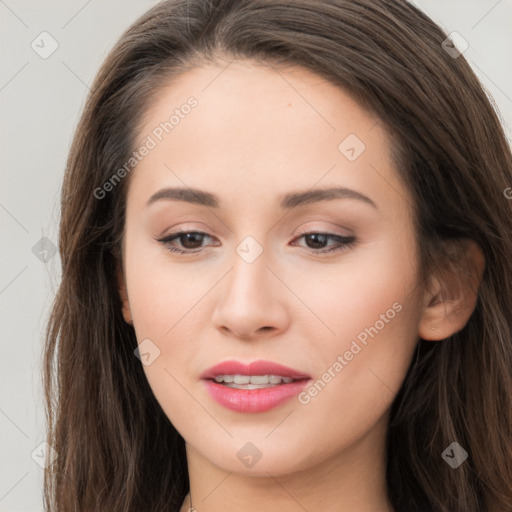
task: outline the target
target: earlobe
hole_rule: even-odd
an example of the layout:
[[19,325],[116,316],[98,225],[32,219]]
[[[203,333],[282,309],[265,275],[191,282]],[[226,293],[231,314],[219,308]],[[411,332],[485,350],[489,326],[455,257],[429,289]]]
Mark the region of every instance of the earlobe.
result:
[[121,267],[118,262],[117,269],[117,277],[118,287],[122,304],[122,311],[124,319],[128,324],[133,325],[133,324],[129,302],[127,294],[126,285],[123,272]]
[[474,240],[468,240],[464,256],[465,266],[461,261],[459,266],[452,264],[450,269],[442,278],[434,277],[429,292],[425,292],[425,302],[423,312],[420,320],[418,336],[426,340],[442,340],[463,329],[475,309],[478,297],[478,291],[485,268],[485,258],[481,249]]

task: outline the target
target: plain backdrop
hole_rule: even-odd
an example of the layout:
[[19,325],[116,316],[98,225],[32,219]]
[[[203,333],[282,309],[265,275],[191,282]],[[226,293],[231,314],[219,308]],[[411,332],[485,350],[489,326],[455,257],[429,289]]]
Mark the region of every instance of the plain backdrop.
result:
[[[44,329],[51,304],[60,279],[60,261],[58,253],[54,254],[58,236],[59,194],[68,150],[88,89],[100,64],[121,33],[141,14],[154,4],[156,0],[79,0],[44,1],[0,0],[1,73],[0,79],[1,133],[0,230],[1,235],[0,274],[0,313],[1,317],[0,376],[0,512],[39,512],[43,510],[41,460],[46,423],[42,399],[41,362]],[[512,119],[512,0],[420,0],[414,2],[450,33],[456,31],[470,44],[464,54],[495,102],[510,140]]]

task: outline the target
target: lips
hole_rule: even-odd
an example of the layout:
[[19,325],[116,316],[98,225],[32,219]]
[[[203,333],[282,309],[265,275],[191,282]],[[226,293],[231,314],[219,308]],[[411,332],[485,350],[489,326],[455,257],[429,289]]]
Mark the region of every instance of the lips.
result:
[[241,362],[233,360],[229,360],[220,363],[208,369],[200,375],[201,379],[213,379],[220,375],[245,375],[249,376],[264,375],[274,375],[291,378],[295,380],[309,379],[310,376],[298,370],[275,363],[270,361],[260,360],[245,364]]
[[[301,392],[310,380],[310,376],[300,371],[273,362],[260,360],[247,364],[232,360],[223,362],[212,367],[201,374],[202,381],[210,397],[223,407],[241,413],[261,413],[277,407]],[[255,385],[238,385],[231,383],[222,383],[215,381],[221,376],[230,377],[226,380],[231,381],[232,376],[237,376],[234,380],[245,380],[239,376],[265,376],[263,375],[284,377],[283,383],[259,387]]]

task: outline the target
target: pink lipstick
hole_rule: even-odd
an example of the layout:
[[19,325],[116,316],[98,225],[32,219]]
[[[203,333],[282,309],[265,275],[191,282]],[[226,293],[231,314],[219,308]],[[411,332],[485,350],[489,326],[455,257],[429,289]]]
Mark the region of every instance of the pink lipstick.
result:
[[214,400],[228,409],[244,413],[255,413],[267,411],[280,405],[303,390],[310,379],[309,375],[294,369],[269,361],[260,360],[247,364],[232,360],[228,360],[214,366],[201,374],[201,378],[205,384],[207,391]]

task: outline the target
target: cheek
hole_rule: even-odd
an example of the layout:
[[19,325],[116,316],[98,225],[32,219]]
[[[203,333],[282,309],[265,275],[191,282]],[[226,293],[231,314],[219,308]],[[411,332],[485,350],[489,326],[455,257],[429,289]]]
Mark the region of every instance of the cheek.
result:
[[219,269],[212,268],[208,270],[203,267],[176,263],[160,245],[148,244],[142,250],[143,244],[135,244],[131,251],[127,241],[126,268],[130,306],[135,328],[138,335],[145,337],[153,336],[163,342],[172,337],[176,329],[181,328],[190,321],[190,314],[194,315],[193,309],[213,286],[221,274]]
[[[303,318],[308,318],[308,323],[314,324],[315,330],[309,333],[311,339],[318,338],[314,348],[324,347],[329,356],[340,351],[349,349],[351,341],[357,338],[362,345],[372,339],[391,339],[398,342],[411,337],[403,334],[412,332],[417,315],[414,306],[417,295],[417,273],[410,241],[404,240],[397,244],[392,234],[365,244],[343,255],[336,264],[310,264],[299,271],[289,270],[285,275],[285,281],[293,283],[294,292],[305,302]],[[405,332],[402,331],[405,323]]]
[[333,273],[318,287],[312,286],[313,293],[309,295],[315,304],[316,310],[331,332],[319,337],[315,346],[309,347],[308,360],[322,362],[316,369],[316,379],[302,397],[302,402],[313,418],[322,418],[331,425],[333,437],[340,427],[356,433],[365,425],[369,426],[389,408],[404,379],[418,340],[417,329],[420,313],[417,300],[416,268],[412,254],[407,245],[397,245],[389,239],[365,251],[361,251],[337,273]]
[[204,368],[205,364],[198,363],[202,353],[198,350],[199,339],[205,338],[198,332],[206,325],[202,319],[207,318],[204,299],[222,275],[221,269],[214,268],[193,270],[191,266],[185,264],[181,266],[171,262],[169,256],[157,246],[141,248],[144,243],[131,243],[127,236],[125,263],[130,307],[137,339],[139,343],[145,343],[151,356],[150,363],[142,366],[149,384],[156,398],[175,427],[185,432],[185,437],[194,429],[193,425],[200,425],[205,422],[200,409],[191,407],[191,393],[197,393],[197,380],[194,369]]
[[[377,422],[386,415],[405,377],[416,343],[415,318],[416,310],[406,301],[406,297],[399,297],[393,304],[384,299],[382,308],[373,307],[357,317],[350,318],[348,310],[345,323],[341,317],[335,327],[339,335],[335,344],[323,347],[321,357],[323,364],[318,370],[313,381],[299,398],[301,406],[300,416],[304,418],[306,430],[313,431],[321,425],[323,438],[328,440],[333,449],[352,444],[373,428]],[[379,318],[381,310],[388,322]],[[293,431],[282,433],[291,436]],[[391,299],[398,297],[394,294]]]

